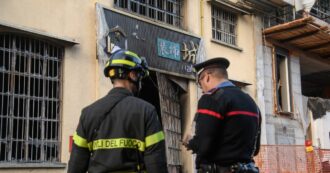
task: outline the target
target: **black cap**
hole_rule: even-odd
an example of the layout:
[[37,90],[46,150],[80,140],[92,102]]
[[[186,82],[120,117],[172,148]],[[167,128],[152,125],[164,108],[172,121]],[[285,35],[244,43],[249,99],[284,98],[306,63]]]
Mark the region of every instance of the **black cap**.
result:
[[213,58],[208,60],[201,63],[195,64],[194,67],[197,73],[198,73],[204,70],[205,68],[210,67],[216,67],[226,69],[229,67],[230,63],[226,58],[220,57],[215,57],[217,58]]

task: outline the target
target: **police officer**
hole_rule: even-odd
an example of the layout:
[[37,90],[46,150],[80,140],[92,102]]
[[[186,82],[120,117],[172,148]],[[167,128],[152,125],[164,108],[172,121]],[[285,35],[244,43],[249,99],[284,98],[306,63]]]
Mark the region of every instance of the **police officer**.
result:
[[230,63],[226,58],[214,58],[207,61],[194,65],[198,75],[198,85],[202,88],[203,94],[198,103],[198,108],[195,119],[196,123],[196,131],[195,135],[192,139],[188,136],[184,137],[183,143],[187,148],[197,154],[196,162],[196,166],[199,172],[219,173],[236,172],[258,172],[258,168],[254,167],[253,158],[258,152],[260,144],[260,126],[261,118],[258,107],[251,97],[243,92],[228,79],[227,69]]
[[90,173],[130,172],[167,173],[166,163],[164,135],[154,106],[132,95],[138,91],[141,86],[141,80],[149,75],[146,61],[133,52],[125,50],[120,50],[112,54],[104,70],[104,75],[110,78],[114,87],[107,95],[99,100],[83,109],[77,129],[73,137],[73,144],[68,169],[68,173],[84,173],[88,171]]

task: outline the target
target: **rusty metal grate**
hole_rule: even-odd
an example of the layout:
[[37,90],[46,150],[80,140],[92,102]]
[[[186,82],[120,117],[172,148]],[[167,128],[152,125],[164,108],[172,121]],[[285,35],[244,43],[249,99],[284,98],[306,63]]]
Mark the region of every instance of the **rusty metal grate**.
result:
[[162,124],[164,129],[165,134],[166,150],[167,161],[168,167],[168,171],[172,173],[179,173],[181,169],[182,164],[181,155],[181,145],[180,141],[182,138],[182,117],[180,111],[180,107],[179,90],[178,86],[175,85],[170,82],[166,75],[160,73],[156,73],[157,75],[157,80],[159,88],[159,93]]
[[59,162],[60,156],[60,114],[61,96],[60,92],[61,86],[61,65],[64,49],[48,42],[10,33],[0,33],[0,130],[0,164],[13,163]]
[[115,6],[128,10],[130,12],[144,16],[149,18],[155,20],[175,26],[181,28],[182,26],[182,20],[181,13],[182,1],[180,0],[115,0],[114,2]]
[[236,14],[222,9],[214,6],[213,5],[211,9],[212,15],[212,38],[216,40],[236,46],[236,42],[237,36],[236,32],[237,28],[237,16]]

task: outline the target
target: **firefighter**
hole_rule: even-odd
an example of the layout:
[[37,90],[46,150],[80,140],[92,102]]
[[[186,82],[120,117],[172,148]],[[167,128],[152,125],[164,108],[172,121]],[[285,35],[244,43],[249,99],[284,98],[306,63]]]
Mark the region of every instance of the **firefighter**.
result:
[[228,79],[227,69],[230,63],[226,58],[214,58],[207,61],[194,65],[198,77],[197,81],[203,92],[203,94],[198,103],[198,108],[195,119],[196,125],[196,132],[192,140],[189,134],[183,138],[183,144],[187,149],[192,151],[197,154],[196,165],[199,173],[225,173],[229,172],[242,173],[250,173],[259,172],[253,161],[253,156],[258,155],[260,144],[260,129],[261,117],[257,105],[249,95],[243,92]]
[[114,88],[104,97],[83,109],[77,129],[73,137],[73,142],[72,151],[69,162],[68,173],[84,173],[88,171],[90,173],[131,172],[166,173],[167,167],[165,153],[165,148],[164,135],[155,107],[148,103],[132,95],[140,90],[141,84],[141,80],[149,75],[146,61],[133,52],[126,50],[119,50],[111,55],[104,70],[104,75],[110,78]]

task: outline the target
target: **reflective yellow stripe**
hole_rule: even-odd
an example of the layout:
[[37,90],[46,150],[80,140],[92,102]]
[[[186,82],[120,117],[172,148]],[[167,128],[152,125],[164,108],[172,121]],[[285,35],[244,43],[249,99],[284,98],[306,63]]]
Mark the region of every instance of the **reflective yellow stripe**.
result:
[[126,51],[125,54],[128,55],[132,56],[136,58],[140,59],[138,55],[137,54],[130,51]]
[[159,132],[153,134],[146,137],[145,141],[146,143],[146,147],[148,147],[157,143],[163,140],[164,140],[165,136],[164,138],[164,135],[163,131],[159,131]]
[[133,62],[128,60],[118,59],[114,59],[114,61],[113,59],[111,63],[114,64],[123,64],[134,67],[136,64]]
[[73,136],[73,140],[76,145],[80,147],[87,148],[88,148],[88,144],[87,140],[81,137],[76,133],[78,132],[75,132]]
[[99,139],[92,142],[88,143],[90,150],[108,149],[123,148],[130,148],[134,149],[138,148],[139,150],[143,152],[145,149],[145,143],[137,139],[125,138],[118,138],[114,139]]

